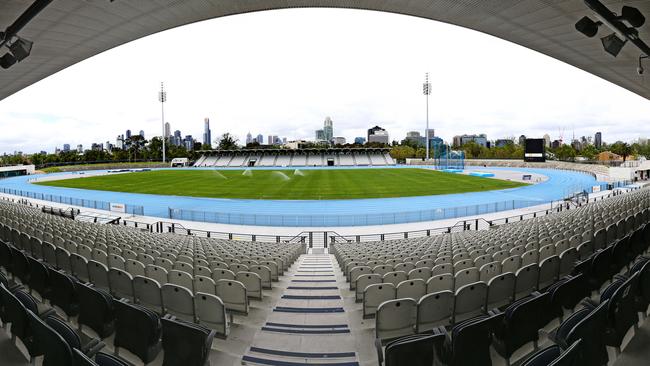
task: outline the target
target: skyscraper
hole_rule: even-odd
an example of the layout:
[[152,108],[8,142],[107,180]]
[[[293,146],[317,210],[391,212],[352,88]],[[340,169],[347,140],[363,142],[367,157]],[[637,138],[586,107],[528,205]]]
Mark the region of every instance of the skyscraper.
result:
[[552,147],[551,146],[551,140],[549,135],[547,134],[546,133],[543,137],[545,141],[545,146],[548,148]]
[[594,144],[596,148],[601,148],[602,146],[602,133],[600,132],[596,132],[594,140]]
[[131,130],[129,129],[127,130],[126,131],[126,139],[129,139],[131,136]]
[[249,131],[246,136],[246,144],[249,144],[253,142],[253,138],[251,133]]
[[64,144],[63,147],[63,152],[69,152],[70,150],[70,144]]
[[524,146],[525,145],[526,137],[525,135],[521,135],[518,140],[518,142],[520,146]]
[[203,143],[204,145],[211,146],[211,133],[209,121],[209,118],[206,117],[204,120],[204,124]]
[[165,123],[164,132],[164,138],[169,138],[171,135],[171,127],[169,122],[167,122]]
[[264,144],[264,138],[262,134],[258,134],[256,138],[256,141],[260,144]]
[[173,139],[172,140],[174,145],[177,146],[181,146],[182,142],[181,132],[180,130],[176,130],[174,133]]
[[325,140],[325,134],[323,129],[320,129],[315,131],[315,140],[317,141],[321,141]]
[[139,134],[144,140],[145,136],[145,132],[142,130],[141,131],[140,129]]
[[332,139],[334,134],[333,131],[333,123],[330,117],[329,116],[325,118],[323,130],[324,136],[324,140],[328,141],[329,143]]
[[389,142],[389,136],[386,130],[378,126],[376,126],[368,130],[368,142],[375,142],[384,144],[388,144]]

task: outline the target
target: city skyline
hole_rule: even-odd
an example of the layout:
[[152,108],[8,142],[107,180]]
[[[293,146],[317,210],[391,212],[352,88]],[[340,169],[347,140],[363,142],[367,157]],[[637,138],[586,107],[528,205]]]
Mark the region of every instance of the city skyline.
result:
[[[169,95],[164,118],[176,129],[200,138],[204,129],[197,122],[209,115],[214,122],[213,137],[229,131],[240,141],[245,141],[246,132],[286,136],[289,140],[310,138],[325,116],[330,116],[336,125],[335,135],[351,139],[364,136],[369,127],[379,125],[390,131],[391,140],[401,140],[409,130],[424,131],[425,117],[421,86],[423,72],[429,71],[432,85],[430,105],[430,124],[446,142],[459,133],[485,133],[489,136],[509,136],[513,126],[527,136],[541,136],[547,132],[554,141],[560,129],[575,130],[576,135],[593,135],[593,131],[603,131],[608,141],[629,140],[650,136],[650,102],[594,76],[535,52],[484,34],[428,20],[391,14],[334,9],[293,9],[274,12],[273,16],[263,12],[206,21],[152,35],[103,53],[64,70],[0,102],[0,127],[13,133],[0,136],[0,147],[7,152],[18,150],[26,152],[49,151],[73,141],[87,146],[115,135],[115,130],[145,130],[148,136],[161,135],[159,103],[155,97],[160,81],[164,80]],[[198,52],[197,57],[187,58],[168,49],[165,45],[179,42]],[[209,45],[210,34],[237,34]],[[421,47],[433,36],[440,36],[436,47]],[[321,57],[324,49],[334,49],[333,57]],[[256,102],[251,104],[251,85],[255,85]],[[109,75],[103,72],[108,66],[121,72]],[[475,53],[485,55],[479,64],[475,59]],[[265,62],[260,62],[261,55],[273,55]],[[305,46],[295,50],[295,41]],[[335,19],[337,27],[328,26]],[[250,27],[251,21],[260,27]]]

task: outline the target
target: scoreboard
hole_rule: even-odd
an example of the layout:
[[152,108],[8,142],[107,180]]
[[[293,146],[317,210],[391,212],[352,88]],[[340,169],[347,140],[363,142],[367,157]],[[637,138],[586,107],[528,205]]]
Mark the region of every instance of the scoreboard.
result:
[[525,140],[524,161],[527,162],[545,162],[545,139],[532,139],[528,138]]

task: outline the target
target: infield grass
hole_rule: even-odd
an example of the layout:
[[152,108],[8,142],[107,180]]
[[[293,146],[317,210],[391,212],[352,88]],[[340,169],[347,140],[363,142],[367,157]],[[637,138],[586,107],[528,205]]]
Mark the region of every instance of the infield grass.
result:
[[83,189],[150,194],[220,198],[298,200],[354,199],[436,195],[494,190],[513,188],[526,185],[522,183],[413,168],[415,169],[352,169],[292,170],[160,170],[69,179],[36,183],[42,185]]

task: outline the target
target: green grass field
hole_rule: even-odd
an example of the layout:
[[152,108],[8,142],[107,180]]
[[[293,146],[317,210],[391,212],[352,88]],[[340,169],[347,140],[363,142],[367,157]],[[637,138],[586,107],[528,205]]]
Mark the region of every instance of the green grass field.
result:
[[377,198],[434,195],[482,191],[512,188],[525,185],[521,183],[433,171],[422,169],[347,169],[343,170],[192,170],[170,170],[120,174],[37,183],[43,185],[72,188],[165,195],[223,198],[310,200],[337,199]]

